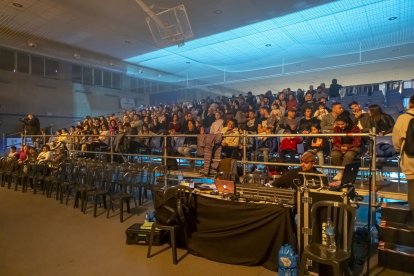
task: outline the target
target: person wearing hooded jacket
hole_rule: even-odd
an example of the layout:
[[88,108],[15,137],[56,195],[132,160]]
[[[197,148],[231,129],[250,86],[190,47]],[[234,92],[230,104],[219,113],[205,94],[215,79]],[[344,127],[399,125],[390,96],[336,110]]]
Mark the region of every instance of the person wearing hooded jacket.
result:
[[409,103],[409,108],[406,113],[402,114],[398,117],[396,122],[393,128],[392,135],[393,146],[397,152],[400,152],[400,163],[402,172],[405,174],[407,180],[408,186],[408,202],[412,217],[408,224],[411,226],[411,231],[414,231],[414,157],[410,157],[403,151],[407,130],[411,119],[414,119],[414,96],[411,96]]

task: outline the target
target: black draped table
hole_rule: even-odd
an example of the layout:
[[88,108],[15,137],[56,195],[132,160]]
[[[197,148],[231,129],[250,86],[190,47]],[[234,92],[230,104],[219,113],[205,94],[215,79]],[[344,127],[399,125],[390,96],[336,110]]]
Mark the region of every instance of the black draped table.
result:
[[237,202],[196,195],[194,207],[192,211],[190,226],[190,236],[188,245],[190,253],[207,258],[214,261],[233,264],[251,266],[256,266],[261,265],[268,269],[276,271],[278,267],[278,252],[281,246],[285,244],[295,245],[295,239],[291,209],[282,206],[273,204],[264,204]]

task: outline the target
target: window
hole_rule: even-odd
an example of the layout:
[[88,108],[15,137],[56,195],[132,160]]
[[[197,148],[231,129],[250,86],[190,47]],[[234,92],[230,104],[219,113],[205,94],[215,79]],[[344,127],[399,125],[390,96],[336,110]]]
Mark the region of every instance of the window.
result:
[[107,71],[103,71],[103,86],[107,88],[111,88],[111,72]]
[[0,49],[0,69],[9,71],[13,71],[15,68],[15,58],[14,51],[4,49]]
[[93,69],[94,79],[94,85],[98,86],[102,86],[102,70],[98,69]]
[[45,59],[45,76],[47,77],[58,78],[59,72],[59,62],[56,60],[49,59]]
[[93,72],[92,68],[88,67],[83,67],[83,79],[82,79],[84,84],[91,85],[93,84]]
[[130,91],[133,92],[137,92],[138,88],[138,79],[133,77],[131,77],[130,80]]
[[82,81],[82,67],[78,65],[72,65],[72,82],[81,83]]
[[112,88],[115,89],[121,89],[121,74],[119,73],[112,73]]
[[44,76],[44,59],[43,57],[35,56],[31,56],[31,69],[32,74],[42,76]]
[[17,53],[17,71],[23,73],[30,73],[30,56],[27,54],[21,53]]

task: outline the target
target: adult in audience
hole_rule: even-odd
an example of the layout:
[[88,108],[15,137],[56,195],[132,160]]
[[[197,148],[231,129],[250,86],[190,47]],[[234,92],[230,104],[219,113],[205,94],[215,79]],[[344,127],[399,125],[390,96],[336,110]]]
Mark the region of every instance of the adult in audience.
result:
[[[191,136],[185,138],[183,146],[177,148],[178,153],[183,155],[187,157],[190,157],[190,152],[197,149],[197,137],[195,136]],[[195,135],[200,134],[200,130],[199,129],[197,130],[193,121],[191,120],[187,122],[186,132],[185,130],[184,134]]]
[[215,120],[215,116],[216,108],[215,108],[212,106],[210,106],[207,110],[207,111],[205,114],[203,111],[203,126],[207,134],[208,133],[210,132],[210,128],[213,123]]
[[181,133],[181,124],[179,122],[179,118],[177,114],[174,114],[172,118],[172,120],[169,124],[169,129],[168,127],[169,134]]
[[312,97],[313,97],[313,96],[316,92],[316,90],[315,90],[313,85],[309,85],[309,89],[307,90],[306,94],[310,93]]
[[361,131],[365,133],[370,131],[370,117],[368,113],[364,111],[358,102],[354,101],[349,104],[350,111],[351,110],[354,117],[357,125]]
[[53,152],[51,151],[50,150],[50,146],[48,145],[44,145],[42,148],[42,150],[37,157],[36,160],[38,164],[44,163],[44,162],[52,160],[53,156]]
[[316,110],[317,106],[316,102],[313,100],[312,95],[311,93],[306,93],[305,98],[305,102],[301,105],[300,109],[300,113],[303,114],[307,108],[311,108],[313,112]]
[[20,121],[23,122],[25,129],[26,135],[39,135],[40,133],[40,123],[39,119],[32,114],[29,114]]
[[284,117],[286,112],[286,108],[281,105],[281,103],[279,99],[275,99],[272,104],[271,110],[276,110],[278,114],[279,119],[280,121],[280,118]]
[[343,113],[344,111],[343,107],[342,107],[341,103],[333,103],[332,106],[332,111],[327,115],[323,117],[321,121],[321,125],[322,133],[330,133],[334,132],[335,121],[337,117]]
[[151,131],[146,123],[145,122],[142,126],[141,130],[138,133],[138,138],[135,140],[138,142],[138,146],[140,149],[149,150],[150,150],[150,142],[151,136],[153,136],[156,134]]
[[337,83],[337,79],[332,79],[332,82],[329,89],[329,99],[331,100],[333,98],[339,98],[340,96],[339,92],[342,87],[343,86]]
[[291,109],[289,110],[288,111],[287,116],[283,117],[279,122],[278,124],[279,130],[282,129],[291,131],[289,132],[291,133],[296,133],[299,123],[299,118],[296,117],[296,110],[292,109]]
[[288,97],[288,101],[286,103],[286,109],[293,109],[298,110],[299,106],[299,104],[294,94],[290,93]]
[[[361,136],[349,136],[341,137],[335,136],[333,139],[333,148],[331,152],[332,165],[337,166],[344,166],[348,164],[353,162],[356,156],[360,152],[361,146]],[[335,122],[334,133],[360,133],[360,130],[349,117],[344,114],[337,116]],[[334,180],[341,180],[343,175],[343,171],[339,169],[337,174],[334,178]]]
[[26,163],[28,161],[29,157],[29,149],[28,145],[23,145],[23,146],[20,151],[19,154],[18,163],[21,164]]
[[306,134],[310,133],[312,124],[318,124],[319,122],[320,121],[316,118],[312,116],[312,109],[309,107],[305,109],[305,111],[304,116],[299,120],[298,127],[298,133]]
[[247,94],[246,101],[250,107],[255,108],[257,104],[257,101],[256,96],[253,95],[252,91],[249,91]]
[[407,180],[408,193],[408,202],[409,208],[411,212],[411,218],[408,224],[413,232],[414,228],[414,157],[408,156],[404,150],[407,131],[409,126],[410,121],[414,118],[414,96],[411,96],[409,102],[409,108],[406,113],[403,114],[398,117],[392,132],[392,139],[395,150],[400,153],[401,157],[400,159],[401,169],[405,176]]
[[[299,88],[298,88],[296,92],[296,98],[298,102],[298,105],[301,106],[303,104],[304,100],[304,96],[305,94],[303,90]],[[299,109],[299,108],[300,107],[296,108]]]
[[[102,143],[106,145],[109,145],[110,133],[106,125],[104,124],[102,124],[100,128],[98,140]],[[138,132],[135,133],[135,130],[133,131],[134,135],[138,134]],[[132,130],[132,127],[131,128]]]
[[327,95],[325,91],[322,87],[318,87],[317,92],[313,95],[313,99],[317,102],[318,102],[320,98],[327,98],[328,95]]
[[19,157],[19,152],[18,154],[16,146],[11,146],[9,151],[8,156],[9,158],[18,159]]
[[224,122],[222,118],[222,114],[218,111],[216,111],[215,114],[215,120],[212,124],[210,128],[210,134],[216,134],[221,133],[223,128],[223,124]]
[[240,106],[242,107],[238,108],[235,114],[235,119],[237,122],[238,128],[241,130],[245,130],[246,128],[247,118],[246,114],[247,110],[247,107],[245,106]]
[[35,148],[31,146],[29,146],[29,157],[27,161],[30,163],[35,163],[37,159],[38,153],[36,149],[37,148]]
[[379,134],[385,135],[391,133],[394,125],[395,123],[394,119],[388,114],[384,113],[379,105],[375,104],[368,106],[368,112],[370,120],[371,128],[375,128],[376,133]]
[[240,135],[238,128],[235,127],[235,121],[231,119],[229,121],[228,119],[226,126],[222,128],[223,139],[221,145],[222,143],[222,151],[225,155],[226,157],[230,157],[238,159],[239,155],[239,133]]

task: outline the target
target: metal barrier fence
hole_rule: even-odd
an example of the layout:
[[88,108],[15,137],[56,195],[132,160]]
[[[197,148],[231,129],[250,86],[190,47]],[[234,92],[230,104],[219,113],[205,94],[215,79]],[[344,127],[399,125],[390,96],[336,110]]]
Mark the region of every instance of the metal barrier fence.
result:
[[[52,135],[27,135],[21,134],[21,144],[25,144],[30,141],[33,146],[46,144],[52,138],[56,139],[56,142],[64,142],[69,146],[68,149],[71,153],[85,153],[109,155],[112,163],[115,156],[149,157],[162,158],[164,166],[169,158],[178,158],[190,160],[203,160],[203,158],[180,156],[176,156],[168,155],[168,145],[168,138],[180,137],[184,138],[191,137],[196,137],[200,135],[183,134],[165,135],[160,134],[152,135],[125,135],[125,137],[134,139],[141,138],[152,138],[157,137],[161,139],[160,148],[156,148],[161,154],[128,153],[119,153],[114,151],[114,142],[116,135],[108,135],[108,151],[84,151],[76,150],[73,146],[80,143],[80,138],[91,138],[100,136],[98,135],[68,135],[63,138]],[[324,137],[328,138],[339,137],[366,137],[370,139],[371,145],[375,145],[378,135],[370,133],[339,133],[297,134],[248,134],[246,131],[237,135],[223,135],[223,137],[237,137],[241,138],[240,146],[242,155],[238,162],[243,166],[245,172],[247,164],[256,165],[298,166],[298,163],[274,162],[263,162],[248,160],[247,154],[249,149],[247,147],[249,138],[259,138],[257,137],[268,138],[301,137]],[[365,171],[376,171],[376,162],[375,158],[371,158],[371,164],[367,167],[361,167],[360,170]],[[314,165],[324,169],[343,169],[343,166],[321,165]],[[3,153],[11,145],[6,145],[5,136],[3,133]],[[375,146],[371,146],[371,153],[368,157],[376,156],[376,150]],[[81,143],[87,143],[91,141],[85,141]],[[221,160],[212,160],[216,162]]]

